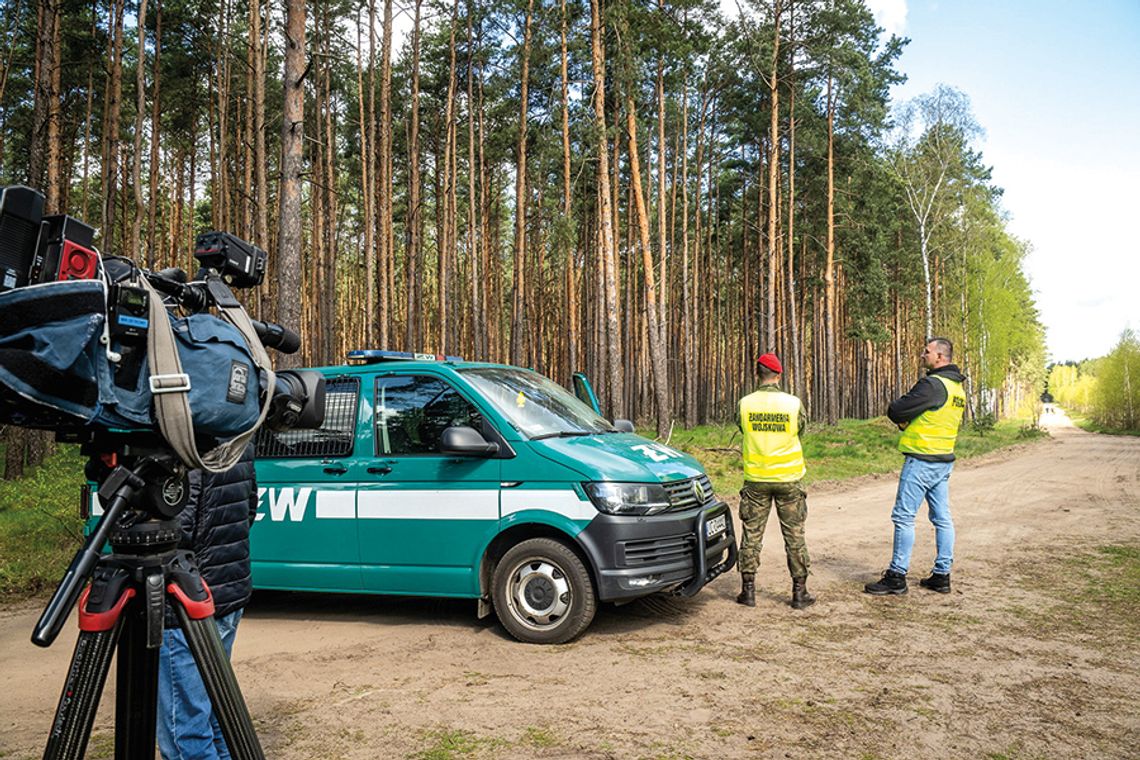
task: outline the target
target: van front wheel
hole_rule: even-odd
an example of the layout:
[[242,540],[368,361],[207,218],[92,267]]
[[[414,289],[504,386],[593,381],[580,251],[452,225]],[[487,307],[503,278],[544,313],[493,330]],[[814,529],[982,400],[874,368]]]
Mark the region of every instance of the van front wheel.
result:
[[544,538],[535,538],[524,541],[513,547],[504,555],[496,567],[493,580],[492,597],[497,616],[509,634],[526,643],[559,644],[572,640],[584,631],[594,617],[596,604],[593,586],[587,570],[578,556],[567,546],[555,540]]

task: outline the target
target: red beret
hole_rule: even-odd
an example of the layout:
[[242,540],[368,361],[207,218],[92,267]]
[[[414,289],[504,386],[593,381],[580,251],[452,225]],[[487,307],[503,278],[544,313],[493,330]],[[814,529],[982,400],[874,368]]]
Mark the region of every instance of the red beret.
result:
[[760,356],[757,360],[757,364],[770,370],[776,373],[782,373],[783,371],[782,365],[777,357],[774,353],[767,353]]

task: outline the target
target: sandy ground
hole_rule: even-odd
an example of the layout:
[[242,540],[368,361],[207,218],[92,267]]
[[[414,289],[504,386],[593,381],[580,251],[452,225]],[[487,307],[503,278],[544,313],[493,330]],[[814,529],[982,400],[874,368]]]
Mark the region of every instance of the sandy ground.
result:
[[[737,758],[1057,758],[1140,757],[1140,613],[1133,594],[1099,593],[1114,577],[1103,547],[1140,548],[1140,439],[1086,434],[1058,416],[1045,419],[1054,436],[958,466],[950,482],[958,535],[953,594],[925,593],[916,583],[933,559],[933,532],[921,512],[908,596],[875,599],[862,593],[862,584],[879,573],[888,561],[893,475],[814,487],[807,533],[818,605],[799,613],[786,606],[789,584],[776,520],[769,525],[756,609],[735,605],[738,576],[723,576],[690,601],[652,599],[619,608],[603,607],[584,637],[566,646],[546,647],[517,644],[492,620],[476,621],[473,602],[280,594],[257,594],[240,629],[233,661],[268,758]],[[39,757],[75,637],[73,624],[48,651],[27,641],[40,607],[28,604],[0,611],[0,758]],[[109,756],[111,744],[111,687],[97,721],[91,756]]]

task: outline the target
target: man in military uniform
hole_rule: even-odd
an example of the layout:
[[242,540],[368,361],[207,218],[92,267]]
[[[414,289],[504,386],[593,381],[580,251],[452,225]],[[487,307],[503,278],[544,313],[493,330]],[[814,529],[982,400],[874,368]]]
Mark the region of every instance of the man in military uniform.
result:
[[743,605],[755,607],[755,573],[758,566],[765,526],[774,501],[784,540],[788,566],[793,582],[791,607],[802,610],[816,601],[805,588],[810,565],[804,532],[807,508],[806,494],[800,485],[805,469],[800,438],[806,419],[801,401],[795,396],[780,390],[778,384],[783,368],[775,354],[767,353],[756,361],[761,384],[757,391],[743,398],[739,404],[739,422],[743,435],[742,455],[745,481],[741,493],[740,516],[744,528],[739,557],[739,566],[742,577],[742,590],[735,601]]
[[948,482],[953,467],[955,442],[966,405],[966,398],[963,388],[965,377],[953,361],[953,346],[948,338],[936,337],[929,340],[922,355],[928,373],[909,392],[889,405],[888,416],[903,431],[897,447],[905,456],[891,518],[894,526],[893,551],[890,565],[878,582],[865,584],[865,592],[875,595],[905,594],[907,590],[907,575],[914,541],[914,520],[924,499],[928,504],[929,518],[935,529],[936,557],[931,575],[919,581],[921,587],[941,593],[950,593],[950,574],[955,536],[950,510]]

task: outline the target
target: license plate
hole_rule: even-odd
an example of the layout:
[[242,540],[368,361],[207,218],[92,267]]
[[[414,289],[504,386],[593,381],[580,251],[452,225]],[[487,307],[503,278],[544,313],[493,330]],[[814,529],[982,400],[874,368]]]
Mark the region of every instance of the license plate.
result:
[[722,514],[706,522],[706,537],[712,538],[724,532],[726,528],[726,514]]

